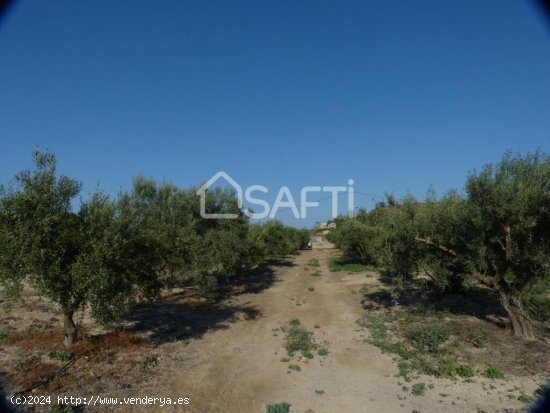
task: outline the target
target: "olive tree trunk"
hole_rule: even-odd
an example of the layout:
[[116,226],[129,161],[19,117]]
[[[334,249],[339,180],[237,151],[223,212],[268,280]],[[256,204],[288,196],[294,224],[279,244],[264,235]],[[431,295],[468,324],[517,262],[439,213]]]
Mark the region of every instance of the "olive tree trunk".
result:
[[64,312],[63,317],[64,342],[64,346],[67,347],[71,346],[76,340],[77,336],[77,328],[74,322],[73,318],[74,312]]
[[520,337],[529,340],[535,340],[535,335],[530,320],[525,310],[521,301],[521,297],[519,294],[500,291],[499,293],[500,297],[500,301],[509,318],[513,333],[516,337]]

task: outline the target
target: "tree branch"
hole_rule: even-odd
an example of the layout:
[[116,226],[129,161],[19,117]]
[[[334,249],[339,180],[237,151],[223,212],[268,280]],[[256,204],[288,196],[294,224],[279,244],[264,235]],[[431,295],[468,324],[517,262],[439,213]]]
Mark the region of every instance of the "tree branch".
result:
[[455,257],[458,255],[455,251],[444,246],[436,243],[429,238],[427,238],[415,237],[415,240],[424,244],[432,246],[446,253]]
[[478,273],[474,273],[473,276],[476,280],[487,287],[492,288],[490,289],[495,289],[495,288],[497,281],[492,277],[488,276]]

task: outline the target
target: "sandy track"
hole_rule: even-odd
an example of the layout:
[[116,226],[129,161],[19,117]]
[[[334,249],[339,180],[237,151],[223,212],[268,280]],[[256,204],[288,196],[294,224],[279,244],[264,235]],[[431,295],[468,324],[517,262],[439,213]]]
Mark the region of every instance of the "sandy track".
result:
[[[460,383],[426,377],[421,380],[436,386],[423,397],[415,397],[403,392],[398,384],[396,363],[373,346],[364,343],[355,323],[362,313],[359,294],[351,294],[352,289],[359,290],[364,283],[380,283],[376,278],[358,274],[330,273],[327,267],[327,259],[339,253],[320,240],[314,240],[314,249],[302,252],[292,259],[293,266],[277,267],[275,285],[256,294],[243,294],[232,299],[234,303],[257,311],[247,311],[238,315],[238,321],[228,324],[226,328],[213,330],[183,349],[175,344],[166,344],[169,354],[160,358],[159,373],[154,380],[144,385],[135,396],[189,397],[191,402],[189,406],[165,407],[163,411],[246,413],[263,413],[267,404],[286,401],[292,404],[291,412],[311,413],[408,412],[501,412],[505,408],[519,408],[523,404],[507,398],[505,389],[513,385],[510,381],[495,384],[495,389],[488,393],[481,389],[480,383]],[[304,326],[314,331],[316,340],[325,344],[331,353],[326,357],[315,356],[313,360],[299,362],[302,371],[287,373],[287,364],[279,361],[286,353],[283,347],[284,334],[272,331],[293,318],[298,318]],[[322,276],[314,277],[305,265],[313,258],[320,260]],[[521,383],[523,388],[532,391],[535,383]],[[135,407],[132,411],[151,411],[151,407]],[[325,394],[317,395],[314,390],[324,390]],[[314,324],[320,324],[320,329],[313,329]],[[315,292],[308,291],[308,287],[315,287]],[[444,399],[439,393],[449,394]]]

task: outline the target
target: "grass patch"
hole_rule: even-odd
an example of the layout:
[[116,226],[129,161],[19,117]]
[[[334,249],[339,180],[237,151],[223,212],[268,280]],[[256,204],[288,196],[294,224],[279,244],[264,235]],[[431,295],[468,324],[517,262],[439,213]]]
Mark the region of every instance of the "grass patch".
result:
[[73,354],[63,349],[55,349],[57,350],[50,351],[48,354],[49,357],[58,361],[62,362],[66,362],[70,361],[73,357]]
[[351,272],[363,272],[369,270],[369,267],[363,264],[356,262],[351,262],[340,259],[333,259],[329,261],[329,270],[332,272],[338,272],[342,271]]
[[319,324],[315,324],[314,327],[315,329],[319,329],[320,327],[320,325]]
[[466,333],[465,337],[465,341],[471,344],[476,348],[482,349],[487,347],[488,341],[488,334],[486,331],[482,330],[474,330]]
[[292,319],[284,329],[286,336],[285,348],[290,356],[299,351],[307,358],[307,354],[311,354],[311,351],[315,349],[316,346],[312,337],[314,334],[303,327],[298,319]]
[[318,355],[321,356],[327,356],[329,353],[328,349],[324,348],[320,348],[317,352]]
[[288,369],[290,370],[297,371],[297,372],[301,371],[301,367],[299,365],[293,364],[289,364]]
[[157,366],[158,362],[156,358],[157,357],[149,356],[144,356],[140,361],[141,366],[145,368],[148,368]]
[[504,375],[501,370],[494,366],[490,366],[482,373],[483,377],[485,377],[491,379],[503,379]]
[[533,399],[533,398],[528,395],[523,391],[521,391],[520,394],[517,399],[522,402],[525,403],[531,403]]
[[461,365],[456,369],[456,373],[461,377],[466,378],[471,378],[475,376],[475,372],[473,368],[471,366],[467,365]]
[[[456,323],[452,321],[432,320],[428,313],[411,311],[397,311],[383,316],[379,316],[372,312],[367,312],[362,318],[357,321],[358,325],[367,329],[370,335],[366,341],[380,348],[383,352],[397,355],[400,359],[398,363],[399,372],[398,376],[402,377],[407,381],[411,381],[413,371],[433,376],[454,379],[463,378],[468,380],[475,376],[475,370],[473,366],[459,363],[457,351],[460,345],[458,338],[475,346],[474,341],[479,346],[485,345],[487,337],[484,332],[468,334],[457,333],[458,328]],[[494,367],[490,367],[481,375],[491,378],[501,378],[502,373]]]
[[410,382],[412,380],[411,375],[411,367],[409,363],[402,361],[398,363],[398,366],[399,372],[397,376],[403,378],[406,382]]
[[432,353],[436,353],[440,351],[440,346],[447,341],[453,332],[453,330],[448,324],[440,323],[435,323],[430,325],[414,327],[405,333],[407,337],[417,349],[422,351],[426,350]]
[[320,265],[320,263],[318,259],[310,259],[308,263],[309,266],[314,267],[319,267]]
[[325,393],[325,391],[321,389],[316,389],[315,392],[316,394],[321,395]]
[[290,361],[290,358],[286,357],[284,357],[280,359],[280,362],[282,362],[286,363]]
[[316,290],[315,289],[314,287],[310,287],[309,286],[308,291],[312,292]]
[[311,272],[311,276],[317,276],[315,277],[320,276],[323,274],[321,272],[317,270],[318,271],[316,271],[312,273]]
[[362,318],[356,322],[362,327],[366,327],[370,331],[372,339],[377,341],[385,339],[387,335],[387,330],[384,321],[372,314],[368,313]]
[[285,402],[280,402],[282,403],[271,404],[266,406],[266,413],[288,413],[291,405],[289,403]]
[[417,384],[413,384],[411,388],[411,394],[412,394],[416,396],[424,396],[426,392],[427,388],[426,384],[424,383],[415,383]]

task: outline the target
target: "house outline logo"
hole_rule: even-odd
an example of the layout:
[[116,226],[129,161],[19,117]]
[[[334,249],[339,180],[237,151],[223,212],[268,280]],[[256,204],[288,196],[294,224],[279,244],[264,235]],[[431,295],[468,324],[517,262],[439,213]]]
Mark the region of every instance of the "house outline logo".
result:
[[243,204],[243,192],[241,186],[230,176],[226,172],[222,171],[219,171],[214,175],[195,192],[200,198],[200,214],[202,218],[209,219],[234,219],[238,218],[238,214],[210,214],[206,213],[206,193],[207,189],[213,185],[217,181],[222,178],[229,184],[236,189],[237,193],[238,208],[242,210]]

